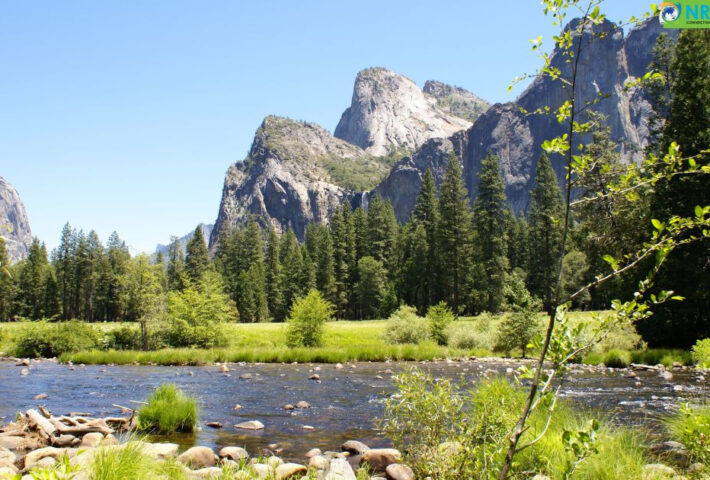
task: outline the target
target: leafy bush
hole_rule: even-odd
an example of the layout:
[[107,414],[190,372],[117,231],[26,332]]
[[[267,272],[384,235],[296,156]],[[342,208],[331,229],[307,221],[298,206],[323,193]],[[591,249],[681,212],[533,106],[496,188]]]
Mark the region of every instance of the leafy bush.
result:
[[603,362],[605,366],[612,368],[624,368],[628,367],[631,362],[631,355],[629,352],[620,350],[611,350],[604,355]]
[[14,355],[20,357],[46,358],[57,357],[64,353],[69,353],[100,348],[102,343],[100,333],[89,324],[73,320],[68,322],[56,323],[39,322],[25,325],[17,334]]
[[[495,479],[508,447],[508,436],[516,421],[525,399],[524,393],[503,379],[488,380],[477,384],[473,390],[457,387],[448,379],[437,379],[417,369],[394,377],[398,393],[385,401],[385,415],[380,424],[387,437],[392,439],[397,447],[405,447],[405,462],[415,470],[416,478],[445,478],[450,480]],[[538,474],[554,478],[566,478],[580,480],[630,478],[641,478],[644,464],[648,463],[641,439],[631,431],[615,430],[603,424],[593,423],[565,404],[558,401],[553,414],[548,423],[548,404],[534,411],[522,439],[524,445],[535,439],[535,443],[519,452],[509,478],[531,478]],[[585,449],[585,458],[577,462],[575,447]],[[587,438],[588,445],[580,447],[580,442],[569,442],[564,439]]]
[[331,303],[324,299],[318,290],[312,289],[305,297],[297,299],[291,307],[290,312],[287,318],[287,343],[289,347],[316,347],[321,346],[324,326],[326,322],[332,319],[334,309]]
[[687,449],[691,462],[699,462],[707,465],[710,460],[710,406],[692,406],[684,402],[678,412],[673,415],[666,420],[667,427],[674,439],[683,444]]
[[635,351],[631,353],[631,362],[634,363],[653,365],[662,364],[667,367],[672,367],[673,362],[678,362],[689,367],[694,364],[691,352],[673,349],[648,349],[646,350]]
[[117,329],[110,331],[107,336],[105,345],[107,349],[122,350],[137,350],[141,348],[141,335],[139,330],[130,326],[125,325]]
[[234,303],[223,291],[223,286],[217,277],[207,273],[200,284],[196,286],[189,286],[182,291],[172,292],[168,295],[167,310],[168,326],[164,334],[168,345],[174,347],[189,347],[208,348],[224,346],[228,343],[219,324],[237,320],[238,314]]
[[538,333],[539,327],[537,316],[537,309],[526,308],[514,313],[506,316],[501,324],[496,342],[495,349],[504,352],[509,356],[512,350],[516,348],[520,349],[522,353],[522,357],[525,358],[528,345]]
[[417,315],[415,308],[405,305],[403,305],[390,316],[386,325],[385,330],[384,338],[388,343],[397,344],[417,344],[429,338],[429,326],[427,320]]
[[477,317],[473,323],[462,323],[454,322],[447,327],[445,334],[448,340],[448,345],[453,348],[469,350],[476,349],[483,349],[490,352],[494,349],[496,336],[495,333],[498,328],[496,319],[488,313],[483,313]]
[[174,384],[163,384],[155,390],[148,400],[148,404],[141,407],[138,413],[138,426],[140,430],[160,433],[189,432],[193,431],[197,421],[198,410],[196,398],[184,395]]
[[447,306],[446,302],[443,301],[438,304],[430,307],[427,312],[427,318],[429,322],[430,333],[433,340],[437,342],[440,345],[447,345],[447,340],[446,329],[456,318],[452,310]]
[[702,368],[710,368],[710,338],[705,338],[707,339],[698,340],[691,350],[693,360],[696,364]]

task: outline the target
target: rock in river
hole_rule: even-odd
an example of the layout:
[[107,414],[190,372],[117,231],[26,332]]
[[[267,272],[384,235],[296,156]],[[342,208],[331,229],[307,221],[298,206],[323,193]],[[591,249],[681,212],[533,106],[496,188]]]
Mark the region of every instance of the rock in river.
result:
[[259,430],[264,428],[264,424],[261,422],[257,420],[251,420],[253,421],[248,421],[242,422],[236,425],[235,424],[235,428],[241,429],[252,430]]
[[218,459],[212,449],[204,446],[197,446],[189,449],[179,456],[178,459],[180,462],[193,468],[201,468],[212,467],[216,465]]

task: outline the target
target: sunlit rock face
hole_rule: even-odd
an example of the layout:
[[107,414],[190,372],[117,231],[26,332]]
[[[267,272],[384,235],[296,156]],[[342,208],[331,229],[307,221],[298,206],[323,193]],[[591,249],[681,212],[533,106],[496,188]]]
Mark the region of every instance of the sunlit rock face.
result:
[[6,248],[10,261],[13,263],[25,258],[27,254],[32,241],[32,235],[27,215],[23,204],[18,193],[4,178],[0,177],[0,235],[5,240]]

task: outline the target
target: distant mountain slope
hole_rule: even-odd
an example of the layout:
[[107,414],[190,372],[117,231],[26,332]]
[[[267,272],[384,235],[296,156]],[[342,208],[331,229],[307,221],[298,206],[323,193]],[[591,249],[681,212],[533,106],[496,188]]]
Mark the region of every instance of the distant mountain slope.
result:
[[5,239],[6,247],[10,261],[14,263],[26,257],[27,253],[32,242],[32,236],[30,227],[25,208],[16,190],[2,177],[0,177],[0,236]]
[[[185,235],[177,239],[178,244],[181,246],[183,252],[185,252],[186,244],[192,239],[194,235],[194,229]],[[207,224],[201,223],[197,226],[199,226],[206,241],[208,241],[214,226],[213,224]],[[168,255],[170,248],[170,244],[165,245],[163,244],[157,244],[154,254],[156,255],[159,253],[163,254],[166,259]]]

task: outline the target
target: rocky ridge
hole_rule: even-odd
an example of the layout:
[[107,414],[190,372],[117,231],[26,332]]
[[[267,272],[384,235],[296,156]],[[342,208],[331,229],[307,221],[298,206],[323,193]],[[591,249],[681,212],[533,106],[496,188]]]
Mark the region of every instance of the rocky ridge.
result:
[[23,204],[16,190],[4,178],[0,177],[0,236],[5,240],[6,248],[10,262],[16,262],[24,258],[27,254],[32,241],[32,236],[28,218]]
[[[537,77],[515,102],[494,105],[481,115],[463,135],[454,135],[446,141],[428,142],[413,154],[399,161],[387,177],[374,191],[393,202],[399,221],[405,220],[413,207],[425,170],[430,167],[439,182],[453,145],[457,145],[456,154],[462,165],[470,198],[474,200],[477,190],[478,176],[483,158],[490,153],[498,156],[508,199],[516,213],[527,209],[542,141],[564,133],[564,127],[548,116],[523,114],[521,108],[530,112],[547,105],[555,109],[567,99],[567,93],[560,83],[544,77]],[[577,96],[580,105],[592,100],[601,92],[610,95],[595,105],[595,110],[606,116],[613,140],[620,144],[620,152],[627,161],[639,160],[639,152],[646,144],[648,137],[648,117],[652,109],[641,92],[623,88],[627,82],[645,71],[652,58],[651,50],[663,28],[655,17],[632,30],[625,38],[622,30],[609,21],[585,29],[582,36],[582,54],[579,61]],[[564,178],[564,158],[554,155],[551,160],[561,183]],[[552,65],[561,69],[564,75],[570,68],[557,50],[552,55]],[[603,34],[604,38],[592,41],[592,34]],[[573,20],[567,28],[576,28],[579,20]],[[406,183],[407,189],[400,188]]]
[[[441,93],[440,97],[425,94],[413,81],[403,76],[380,67],[360,71],[356,78],[351,105],[344,112],[334,132],[334,136],[360,147],[371,154],[381,156],[400,151],[410,151],[417,148],[430,138],[447,137],[458,131],[470,127],[470,121],[450,113],[437,105],[438,100],[444,101],[444,98],[454,98],[455,88],[451,87],[448,95],[433,86],[430,90]],[[456,93],[456,99],[463,98],[461,93]],[[460,100],[457,105],[463,104]]]

